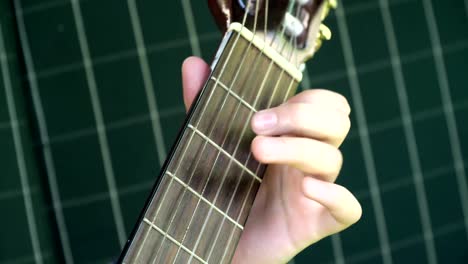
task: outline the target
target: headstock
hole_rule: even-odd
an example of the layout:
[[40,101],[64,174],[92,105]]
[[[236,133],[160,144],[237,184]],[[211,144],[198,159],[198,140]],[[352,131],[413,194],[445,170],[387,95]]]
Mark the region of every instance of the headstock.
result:
[[323,40],[328,40],[331,36],[330,30],[325,26],[322,23],[331,8],[335,8],[337,4],[336,0],[208,0],[212,12],[215,17],[217,23],[222,30],[226,30],[232,22],[237,22],[241,23],[255,35],[264,39],[266,43],[277,51],[282,56],[298,68],[315,54],[320,47]]

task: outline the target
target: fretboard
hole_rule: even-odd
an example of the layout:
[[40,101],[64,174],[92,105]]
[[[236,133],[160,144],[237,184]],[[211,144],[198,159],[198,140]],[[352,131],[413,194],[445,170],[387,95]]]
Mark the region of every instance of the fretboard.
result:
[[251,207],[261,183],[266,167],[255,160],[250,151],[250,144],[255,135],[250,128],[250,118],[259,110],[279,105],[295,93],[298,81],[265,51],[259,43],[254,44],[246,39],[245,35],[231,30],[226,36],[214,64],[212,73],[191,111],[139,221],[120,259],[125,263],[229,263],[233,255],[242,232]]

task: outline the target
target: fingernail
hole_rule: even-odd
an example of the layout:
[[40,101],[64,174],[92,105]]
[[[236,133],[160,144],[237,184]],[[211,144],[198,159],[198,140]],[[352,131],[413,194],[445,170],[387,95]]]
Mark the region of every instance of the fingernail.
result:
[[275,127],[277,123],[277,115],[273,112],[269,110],[264,110],[259,112],[258,112],[254,115],[253,120],[253,125],[254,129],[261,131],[265,131]]

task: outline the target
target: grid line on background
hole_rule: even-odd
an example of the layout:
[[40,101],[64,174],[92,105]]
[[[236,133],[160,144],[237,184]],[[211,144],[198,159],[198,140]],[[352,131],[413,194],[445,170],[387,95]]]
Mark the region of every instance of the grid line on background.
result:
[[202,55],[200,47],[200,42],[198,36],[197,31],[190,0],[181,0],[182,6],[184,12],[184,16],[186,24],[187,31],[189,36],[190,44],[192,50],[192,54],[195,56],[202,57]]
[[123,217],[117,190],[116,181],[107,135],[105,132],[105,124],[94,71],[92,66],[90,53],[82,16],[79,1],[75,0],[69,0],[71,1],[74,18],[78,36],[79,44],[84,62],[87,82],[91,99],[94,116],[96,124],[96,128],[98,136],[100,149],[103,160],[106,180],[107,181],[112,208],[113,217],[119,240],[120,246],[123,247],[127,238],[127,234],[125,230]]
[[[413,113],[409,116],[403,116],[392,119],[373,124],[372,126],[369,126],[369,131],[370,135],[379,133],[380,132],[401,126],[403,125],[403,118],[411,118],[415,122],[422,122],[433,119],[440,115],[444,115],[444,109],[441,107],[437,107],[435,108],[427,109],[423,111]],[[468,100],[466,100],[454,105],[454,110],[462,111],[468,107]],[[358,133],[352,132],[347,138],[353,138],[358,137]]]
[[[66,65],[61,65],[55,68],[50,69],[46,69],[37,73],[37,78],[50,78],[65,73],[78,70],[83,68],[83,64],[79,62]],[[92,61],[94,67],[96,66],[108,63],[114,63],[120,60],[135,56],[138,53],[133,50],[128,50],[128,51],[114,55],[98,57]],[[391,66],[390,59],[386,59],[360,65],[357,65],[357,69],[358,73],[367,73]],[[412,53],[402,55],[400,58],[403,64],[421,60],[432,56],[432,49],[428,49]],[[325,73],[321,76],[314,78],[314,82],[320,82],[331,81],[336,79],[345,78],[346,76],[345,70],[338,70]],[[442,52],[447,53],[453,53],[468,48],[468,41],[463,41],[442,46]],[[175,42],[169,42],[162,45],[150,45],[150,54],[154,52],[160,52],[160,51],[174,48],[174,45],[186,45],[188,42],[184,40],[180,40]],[[205,36],[204,40],[213,40],[220,34],[214,33]],[[306,85],[308,79],[310,83],[310,76],[304,75],[303,84]]]
[[[62,206],[63,209],[68,209],[74,207],[79,207],[109,199],[108,192],[102,192],[81,198],[77,198],[63,201]],[[146,182],[142,182],[127,186],[119,190],[119,196],[131,195],[131,194],[140,192],[144,190],[149,190],[155,182],[151,181]],[[381,192],[382,194],[413,185],[414,181],[410,179],[403,180],[399,180],[381,185]],[[439,167],[430,172],[424,174],[424,181],[445,176],[451,172],[455,172],[451,163],[445,166]],[[0,201],[3,200],[10,199],[14,197],[22,196],[23,192],[20,188],[17,190],[12,190],[7,192],[3,192],[0,196]],[[356,190],[355,194],[358,199],[364,199],[371,196],[366,188],[361,190]],[[32,187],[30,188],[31,195],[38,191],[38,187]],[[412,175],[408,175],[408,178],[413,178]],[[49,210],[53,210],[53,208],[48,208]]]
[[457,128],[457,124],[454,112],[447,72],[443,55],[441,48],[440,38],[432,4],[429,0],[423,0],[423,7],[427,22],[435,64],[440,91],[443,104],[445,117],[449,134],[449,138],[455,167],[455,172],[457,179],[458,187],[465,223],[465,232],[468,240],[468,188],[467,177],[463,161],[463,156],[460,145],[461,144]]
[[3,31],[2,28],[3,26],[0,20],[0,66],[5,90],[8,112],[10,119],[16,157],[18,168],[21,184],[21,193],[24,200],[24,204],[28,226],[28,229],[34,253],[34,260],[36,263],[43,264],[42,259],[41,248],[37,230],[37,221],[35,215],[32,201],[31,192],[26,165],[25,157],[23,149],[23,144],[19,128],[18,116],[13,95],[13,89],[10,77],[10,73],[9,66],[6,59],[6,51]]
[[[460,209],[467,210],[463,192],[466,187],[466,159],[463,155],[465,130],[463,126],[468,107],[466,92],[443,101],[441,106],[432,104],[421,107],[409,97],[406,108],[404,99],[396,97],[390,106],[400,110],[377,120],[372,119],[378,109],[368,103],[376,98],[368,98],[374,87],[368,82],[383,72],[395,77],[386,83],[374,82],[385,90],[406,91],[410,97],[412,90],[423,91],[411,84],[411,69],[423,64],[442,68],[447,87],[443,87],[439,68],[436,73],[440,94],[424,91],[428,98],[453,91],[456,84],[466,86],[466,80],[456,79],[458,73],[453,71],[455,57],[467,56],[468,35],[461,31],[458,38],[444,38],[448,32],[439,33],[437,26],[446,25],[446,20],[437,21],[440,9],[434,9],[430,1],[422,2],[426,7],[421,16],[414,14],[410,23],[425,22],[421,29],[427,27],[430,44],[412,49],[393,43],[386,31],[387,40],[375,43],[387,48],[389,54],[379,54],[365,61],[362,49],[366,49],[355,35],[363,35],[356,30],[357,18],[371,15],[384,23],[393,22],[395,42],[407,37],[395,34],[401,30],[400,15],[405,19],[405,11],[419,5],[423,0],[389,0],[387,9],[382,8],[383,1],[340,2],[342,8],[327,21],[338,37],[325,45],[307,68],[302,87],[318,86],[332,89],[336,87],[351,99],[357,128],[352,128],[344,149],[346,159],[353,162],[345,162],[343,182],[357,181],[349,187],[363,203],[365,213],[361,222],[350,230],[319,242],[296,257],[295,263],[373,263],[384,261],[399,263],[403,259],[414,263],[416,254],[427,256],[424,246],[427,240],[423,233],[408,232],[403,226],[390,226],[388,221],[383,231],[376,208],[375,186],[379,189],[377,199],[381,206],[383,220],[392,220],[395,210],[384,201],[387,197],[412,194],[416,186],[433,184],[429,198],[442,192],[452,192],[460,199],[448,198],[447,203],[461,204]],[[49,134],[60,120],[50,115],[51,94],[55,93],[54,87],[45,85],[67,76],[86,71],[86,67],[113,70],[118,65],[134,60],[137,71],[130,77],[144,81],[132,87],[134,91],[145,91],[141,104],[148,108],[110,121],[105,114],[101,132],[108,136],[108,142],[117,179],[116,196],[121,205],[124,222],[130,228],[139,210],[142,204],[154,181],[154,169],[161,161],[161,151],[156,148],[168,146],[158,142],[154,125],[157,121],[166,144],[172,142],[184,115],[183,103],[170,98],[180,98],[177,92],[162,88],[180,86],[180,61],[189,54],[211,56],[221,37],[210,17],[205,5],[185,0],[171,2],[151,3],[147,1],[120,1],[100,0],[96,1],[72,0],[90,9],[109,4],[105,20],[115,20],[116,8],[124,3],[129,29],[122,28],[120,33],[133,43],[120,49],[113,49],[112,34],[108,38],[109,49],[90,54],[87,63],[78,49],[65,46],[56,50],[70,48],[70,57],[45,65],[40,46],[47,42],[38,41],[37,35],[53,37],[63,34],[61,40],[70,35],[67,31],[54,35],[49,34],[53,24],[41,23],[62,10],[61,20],[65,21],[71,10],[70,0],[47,1],[40,3],[28,0],[15,0],[17,24],[26,64],[26,73],[20,76],[28,80],[35,119],[41,136],[32,147],[39,149],[44,159],[45,173],[52,200],[48,211],[53,212],[62,244],[62,252],[65,263],[102,263],[111,261],[119,253],[113,245],[115,227],[100,231],[106,238],[99,256],[83,256],[83,247],[91,238],[84,227],[80,232],[88,236],[79,236],[70,219],[82,219],[75,213],[97,208],[107,220],[112,218],[109,190],[104,188],[71,196],[64,190],[58,189],[57,177],[61,187],[67,187],[67,175],[54,158],[63,162],[57,150],[76,146],[76,142],[85,142],[84,147],[99,151],[99,144],[89,142],[98,137],[98,130],[90,123],[81,127]],[[426,141],[418,130],[426,124],[438,124],[439,120],[447,123],[448,135],[433,134],[449,141],[452,159],[445,159],[431,167],[420,163],[420,175],[415,168],[415,157],[426,154],[418,150]],[[388,157],[414,155],[408,162],[413,168],[396,170],[403,175],[386,181],[380,171],[388,168],[380,162],[382,144],[379,138],[397,135],[402,130],[400,141],[408,140],[408,124],[414,126],[414,138],[408,142],[418,145],[405,144],[403,153],[389,152]],[[437,258],[447,257],[447,248],[437,241],[453,241],[452,255],[460,255],[467,246],[466,235],[461,239],[459,233],[464,230],[468,233],[466,214],[449,217],[431,229],[437,248]],[[15,187],[0,192],[0,204],[15,198],[24,198],[23,188]],[[0,263],[34,263],[36,252],[32,251],[16,258],[0,259]],[[42,261],[47,262],[61,258],[41,243]],[[466,20],[468,5],[466,0],[439,3],[433,2],[438,7],[463,6]],[[82,28],[86,33],[94,31],[87,23],[91,14],[82,13]],[[417,197],[408,196],[408,202],[415,202],[415,214],[408,216],[408,222],[414,219],[426,220],[417,217]],[[0,119],[0,127],[10,130],[21,125]],[[30,195],[36,195],[42,186],[31,182],[28,190]],[[406,230],[406,234],[396,239],[388,239],[392,231]],[[164,31],[156,24],[171,21],[171,31]],[[451,178],[457,181],[457,191],[449,189],[446,184]],[[101,170],[89,170],[97,178],[105,178]],[[89,34],[87,39],[92,52],[96,41]],[[129,171],[122,167],[122,157],[129,160],[126,166],[135,168]],[[8,51],[8,62],[17,60],[16,54]],[[375,172],[374,185],[365,170]],[[136,163],[132,156],[140,158],[147,156],[153,157]],[[97,225],[90,220],[82,224],[91,228]],[[382,232],[388,232],[387,241],[382,245]],[[377,238],[374,243],[365,240],[375,233]],[[87,88],[86,75],[82,76],[83,86],[83,90]],[[430,212],[437,211],[437,205],[429,204]],[[359,249],[352,245],[357,236],[360,245]],[[450,126],[447,115],[452,115],[454,128]],[[177,20],[163,19],[168,15],[181,18]],[[149,106],[151,98],[155,98],[153,109]],[[108,88],[98,85],[98,92]],[[95,70],[95,78],[99,78],[101,73]],[[128,153],[122,156],[122,145]],[[459,142],[454,143],[454,130]],[[90,98],[85,97],[82,102],[91,102]],[[434,182],[440,185],[434,192]],[[78,31],[72,30],[71,35],[77,35]],[[122,143],[122,139],[129,140],[128,144]],[[338,88],[351,86],[351,90]],[[453,24],[459,31],[461,25]],[[139,152],[132,151],[133,144]],[[30,238],[23,243],[32,243]],[[362,130],[363,123],[367,131]]]
[[381,11],[384,24],[385,33],[391,58],[392,70],[395,81],[395,86],[397,91],[399,104],[402,118],[405,136],[405,140],[408,150],[410,163],[416,191],[419,211],[421,218],[422,225],[425,241],[426,253],[430,264],[437,264],[436,249],[434,243],[431,220],[427,198],[426,190],[424,184],[424,179],[419,156],[416,138],[413,126],[410,106],[408,100],[407,90],[401,65],[395,32],[388,4],[388,0],[379,0],[381,7]]
[[155,99],[154,86],[151,74],[143,35],[141,27],[140,20],[137,9],[135,0],[127,0],[127,4],[128,6],[131,19],[131,22],[137,46],[139,61],[143,77],[144,84],[147,101],[152,122],[151,122],[155,139],[156,148],[158,152],[158,155],[160,166],[162,166],[166,158],[167,153],[166,153],[163,134],[160,121],[160,116],[157,104]]
[[466,17],[468,17],[468,0],[464,0],[465,5],[465,9]]
[[331,237],[334,259],[335,260],[334,263],[338,264],[342,264],[346,263],[344,254],[343,249],[341,238],[339,234],[336,234]]
[[[83,68],[82,62],[76,62],[66,65],[61,65],[50,69],[46,69],[37,73],[37,78],[49,78],[54,76]],[[95,66],[108,63],[112,63],[132,57],[136,56],[139,52],[133,49],[114,54],[97,57],[93,60],[93,65]],[[147,45],[147,53],[150,54],[158,52],[165,50],[172,49],[188,45],[189,41],[185,39],[180,39],[156,44],[151,44]],[[212,41],[219,38],[219,33],[206,33],[205,35],[200,35],[199,39],[206,41]]]
[[[125,128],[152,121],[151,112],[150,113],[129,118],[113,122],[109,122],[106,127],[106,131],[109,132]],[[60,135],[54,136],[50,138],[49,142],[45,143],[50,145],[63,143],[68,141],[72,141],[77,139],[81,137],[91,136],[96,134],[96,129],[90,127]],[[159,116],[165,118],[185,113],[185,111],[182,107],[178,106],[168,110],[159,112]]]
[[[425,241],[425,237],[416,235],[399,241],[397,241],[391,244],[390,247],[392,251],[397,251],[401,249],[406,248],[412,245]],[[364,253],[352,255],[347,258],[347,264],[361,263],[367,259],[371,259],[376,256],[380,254],[380,249],[376,249],[376,250],[364,252]],[[457,222],[459,223],[450,223],[434,231],[434,237],[439,237],[462,230],[464,227],[463,223]],[[330,262],[326,264],[331,264]]]
[[381,250],[382,258],[384,264],[389,264],[393,263],[390,249],[390,245],[388,235],[388,230],[385,218],[382,200],[381,201],[380,187],[378,181],[373,152],[371,145],[366,117],[359,80],[353,53],[353,49],[349,35],[349,30],[346,22],[344,6],[340,5],[336,11],[336,18],[338,26],[338,32],[341,41],[346,67],[349,83],[352,95],[352,100],[357,119],[357,123],[365,165],[371,198],[377,224],[378,233]]
[[[69,0],[49,0],[45,2],[29,6],[21,11],[24,15],[39,12],[44,12],[52,8],[54,8],[60,5],[66,5]],[[347,9],[346,14],[352,14],[361,12],[366,11],[370,9],[378,9],[379,7],[378,2],[366,2],[362,3],[357,3]],[[395,5],[418,1],[419,0],[392,0],[390,4]],[[91,1],[92,0],[77,0],[81,2]],[[330,13],[330,16],[334,17],[334,13]],[[191,7],[187,6],[189,11],[190,11]],[[182,2],[187,0],[181,0]],[[467,2],[468,0],[463,0]]]
[[[192,48],[192,55],[201,56],[196,54],[197,47],[191,45],[197,45],[195,40],[201,41],[202,40],[207,41],[218,40],[220,34],[216,32],[197,34],[195,24],[195,22],[191,29],[187,28],[187,30],[189,35],[188,42],[186,38],[178,40],[172,40],[165,43],[156,43],[148,45],[151,48],[148,50],[157,52],[162,50],[174,48],[179,45],[190,45]],[[77,61],[67,65],[58,65],[54,68],[47,69],[37,72],[37,78],[46,77],[50,75],[59,74],[63,72],[75,70],[79,69],[83,67],[82,61]],[[136,50],[128,50],[121,53],[114,54],[103,56],[99,56],[93,59],[93,65],[96,66],[102,63],[112,63],[125,58],[128,56],[135,56],[139,52]],[[358,4],[357,7],[363,6],[367,8],[355,8],[350,11],[346,10],[347,15],[360,13],[370,9],[377,9],[379,5],[372,3],[366,4]],[[192,4],[184,3],[183,6],[187,13],[187,21],[193,21],[193,12],[190,8]],[[397,1],[395,0],[390,3],[392,5],[397,5],[417,0],[401,0]],[[55,3],[65,4],[67,0],[60,0]],[[41,13],[48,10],[40,9]],[[49,8],[54,7],[54,5],[48,6]],[[187,0],[180,0],[183,2],[187,2]],[[80,1],[90,1],[88,0],[77,0]],[[96,0],[100,2],[104,0]],[[334,13],[331,13],[332,18]]]
[[[90,127],[85,129],[51,137],[47,144],[51,144],[63,142],[65,140],[73,140],[78,137],[91,135],[96,133],[96,129]],[[117,129],[133,125],[137,123],[145,122],[151,119],[150,115],[135,116],[127,120],[109,122],[106,128],[108,132],[114,127]],[[357,74],[367,74],[391,65],[386,61],[381,63],[373,63],[359,67],[357,67]],[[324,74],[322,78],[315,78],[313,83],[319,83],[338,80],[344,78],[346,74],[339,71],[326,74]],[[159,113],[161,117],[167,117],[184,113],[184,109],[181,107],[175,107],[172,109],[168,109]],[[410,55],[406,57],[402,56],[402,64],[405,64],[405,59],[412,61],[419,59],[428,58],[432,55],[428,54],[423,57],[418,55],[422,53],[413,53],[414,57]],[[443,49],[444,53],[455,52],[459,51],[458,45],[453,45],[446,49]],[[310,87],[310,80],[307,74],[304,74],[303,87]],[[374,127],[378,127],[394,120],[386,120],[380,123],[373,124]],[[0,127],[9,127],[9,122],[4,124],[0,124]],[[413,113],[413,116],[423,114],[425,111]],[[463,45],[462,49],[468,48],[468,45]],[[373,130],[371,127],[370,131],[371,135]],[[454,51],[450,47],[455,47]],[[100,64],[92,63],[96,66]],[[402,118],[407,118],[403,114]]]
[[[408,175],[409,179],[399,180],[385,184],[381,185],[381,193],[384,194],[389,193],[396,190],[401,189],[405,187],[414,185],[413,175]],[[424,174],[424,181],[430,180],[446,176],[450,174],[450,173],[454,171],[452,164],[447,164],[447,165],[436,168],[432,171],[428,172]],[[357,190],[356,193],[357,198],[363,199],[371,195],[365,190]]]
[[[20,11],[22,7],[20,0],[14,0],[14,6],[17,20],[18,32],[21,44],[24,61],[28,74],[28,82],[33,104],[34,111],[39,131],[41,142],[49,142],[49,135],[42,102],[39,94],[38,85],[35,73],[35,68],[33,59],[29,45],[29,42],[24,23],[24,19]],[[46,173],[54,210],[54,214],[59,234],[61,247],[66,263],[73,264],[73,259],[68,230],[65,221],[57,180],[52,153],[50,146],[44,146],[42,149]]]

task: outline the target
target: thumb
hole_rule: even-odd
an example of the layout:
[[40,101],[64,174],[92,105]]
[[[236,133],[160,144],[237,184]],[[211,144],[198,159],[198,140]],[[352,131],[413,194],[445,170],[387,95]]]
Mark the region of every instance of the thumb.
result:
[[188,57],[184,62],[182,66],[182,71],[183,93],[184,103],[187,111],[189,109],[195,98],[203,86],[208,77],[210,73],[210,68],[206,62],[201,59],[197,57]]

